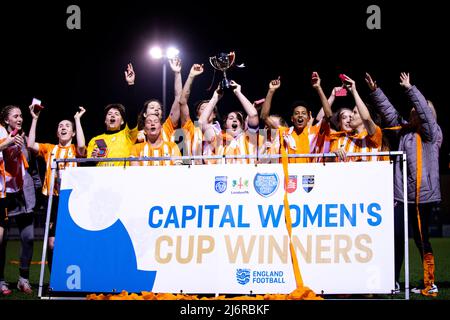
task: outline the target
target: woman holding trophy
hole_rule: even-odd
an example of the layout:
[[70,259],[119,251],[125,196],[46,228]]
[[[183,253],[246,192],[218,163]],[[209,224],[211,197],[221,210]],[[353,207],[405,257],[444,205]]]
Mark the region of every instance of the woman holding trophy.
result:
[[[233,89],[233,92],[240,102],[247,114],[248,129],[245,129],[245,117],[241,111],[235,111],[231,112],[225,117],[224,126],[224,131],[218,135],[210,127],[206,126],[215,106],[223,94],[222,85],[218,86],[208,104],[200,115],[199,122],[202,126],[205,138],[215,147],[215,154],[220,155],[232,156],[251,155],[257,155],[257,140],[258,136],[257,131],[259,124],[259,117],[256,109],[253,104],[249,101],[241,91],[241,86],[232,79],[229,87]],[[226,163],[255,163],[256,159],[243,159],[233,158],[226,160]]]

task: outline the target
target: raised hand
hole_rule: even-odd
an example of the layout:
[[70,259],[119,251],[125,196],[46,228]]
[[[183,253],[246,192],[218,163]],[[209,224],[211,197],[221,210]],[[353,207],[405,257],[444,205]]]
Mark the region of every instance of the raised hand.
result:
[[178,58],[178,57],[174,57],[176,58],[169,59],[169,63],[171,68],[174,73],[178,73],[181,72],[181,59]]
[[280,76],[278,76],[278,78],[274,80],[272,80],[269,84],[269,90],[274,91],[280,88],[281,83]]
[[79,112],[78,110],[74,116],[75,119],[80,119],[82,115],[86,112],[85,108],[81,106],[79,106]]
[[314,89],[315,88],[319,88],[321,84],[321,80],[317,72],[313,72],[312,75],[311,79],[311,83]]
[[241,85],[240,85],[233,80],[232,81],[231,79],[230,84],[233,89],[233,92],[236,93],[240,93],[241,91]]
[[33,119],[38,119],[40,112],[40,110],[34,110],[34,105],[30,105],[29,107],[30,111],[30,113]]
[[400,76],[400,85],[406,89],[408,89],[412,87],[411,83],[410,82],[410,77],[409,73],[402,72]]
[[376,90],[378,86],[377,87],[376,81],[373,80],[369,73],[366,72],[365,80],[368,86],[371,91],[375,91]]
[[133,69],[133,67],[131,63],[130,62],[127,66],[127,70],[124,72],[125,76],[125,79],[129,86],[130,85],[134,85],[135,79],[135,73]]
[[218,98],[219,99],[223,97],[224,91],[221,87],[220,82],[217,88],[216,87],[215,93],[217,94]]
[[342,78],[344,85],[349,91],[354,92],[356,89],[355,81],[349,77],[345,75],[343,75]]
[[190,76],[192,76],[194,77],[199,75],[203,73],[204,69],[203,68],[203,64],[194,64],[191,68],[190,72]]

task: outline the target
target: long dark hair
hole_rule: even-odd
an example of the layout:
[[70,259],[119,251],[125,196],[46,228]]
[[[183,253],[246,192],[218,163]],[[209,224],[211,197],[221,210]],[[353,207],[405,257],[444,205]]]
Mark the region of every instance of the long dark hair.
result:
[[226,131],[226,122],[228,118],[228,117],[231,113],[235,113],[237,118],[239,121],[241,125],[242,130],[246,129],[245,128],[245,119],[243,113],[240,111],[232,111],[227,114],[227,115],[223,120],[223,127]]
[[0,124],[5,127],[5,130],[8,126],[8,124],[6,122],[7,119],[12,109],[16,108],[20,110],[21,110],[19,106],[13,105],[9,105],[2,108],[2,110],[0,112]]
[[160,119],[162,124],[164,119],[165,113],[165,106],[157,99],[150,99],[146,101],[145,100],[144,105],[139,114],[137,122],[138,130],[142,130],[145,126],[145,118],[144,113],[145,115],[149,104],[152,102],[157,102],[161,107],[161,117]]

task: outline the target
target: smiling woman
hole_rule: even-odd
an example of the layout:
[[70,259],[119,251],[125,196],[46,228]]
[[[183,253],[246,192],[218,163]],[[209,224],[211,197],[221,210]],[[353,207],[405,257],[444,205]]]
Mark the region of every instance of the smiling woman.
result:
[[[63,120],[59,122],[57,129],[58,145],[46,143],[39,143],[35,142],[37,122],[40,114],[40,109],[36,108],[36,105],[30,105],[29,107],[32,120],[27,145],[29,149],[45,160],[46,164],[46,170],[44,183],[42,189],[42,194],[48,199],[50,193],[49,190],[51,187],[51,165],[55,159],[73,159],[77,157],[85,157],[86,150],[84,134],[81,124],[80,118],[86,111],[83,107],[79,107],[79,111],[74,114],[75,124],[69,120]],[[58,176],[55,177],[53,188],[53,200],[51,210],[49,231],[48,238],[48,247],[49,251],[48,255],[49,267],[51,270],[56,226],[56,219],[59,201],[59,184],[61,171],[68,167],[73,167],[78,166],[76,162],[60,163],[59,164]],[[72,144],[72,140],[76,134],[77,145]]]
[[[14,219],[19,228],[21,241],[21,249],[19,271],[20,275],[17,284],[17,288],[21,291],[27,294],[32,294],[32,288],[29,281],[29,273],[30,265],[33,253],[34,231],[34,208],[36,200],[35,193],[35,187],[40,187],[40,180],[38,174],[32,177],[33,171],[37,166],[36,162],[26,147],[26,139],[25,135],[22,131],[23,120],[20,108],[14,105],[10,105],[3,108],[0,112],[0,150],[2,153],[1,165],[4,179],[1,182],[2,197],[6,197],[5,208],[1,211],[5,212],[0,215],[0,283],[2,294],[7,294],[9,290],[4,281],[3,274],[5,262],[5,256],[6,236],[10,221],[8,220]],[[13,131],[19,132],[13,136]]]
[[[137,127],[131,130],[126,123],[125,116],[125,107],[121,104],[110,104],[105,107],[105,120],[106,132],[100,135],[93,137],[90,141],[87,148],[87,156],[94,158],[124,158],[129,157],[131,147],[136,141],[138,132]],[[123,162],[97,162],[97,166],[114,166],[123,165]],[[104,146],[99,146],[96,141],[105,141],[106,147],[106,151],[104,152]]]

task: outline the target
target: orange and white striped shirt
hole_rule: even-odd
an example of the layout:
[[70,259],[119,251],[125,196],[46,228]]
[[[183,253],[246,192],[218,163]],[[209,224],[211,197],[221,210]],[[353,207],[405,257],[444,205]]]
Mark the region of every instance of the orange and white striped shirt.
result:
[[[174,136],[175,128],[173,122],[172,122],[170,117],[168,117],[163,124],[161,132],[163,141],[174,141]],[[143,129],[137,132],[137,138],[136,142],[138,143],[147,141],[146,140],[145,132]]]
[[[190,118],[182,127],[184,137],[186,152],[185,150],[184,155],[192,155],[199,156],[203,155],[203,134],[201,128],[197,126],[196,127]],[[201,164],[204,162],[201,160],[195,160],[194,163],[197,164]]]
[[[130,154],[130,157],[177,157],[182,156],[178,147],[174,142],[168,141],[162,141],[159,147],[152,147],[149,143],[145,142],[139,143],[132,146]],[[140,161],[138,162],[140,166],[154,166],[171,165],[181,163],[181,161],[167,160],[155,160],[153,161]]]
[[266,158],[263,156],[277,155],[279,154],[280,148],[278,133],[278,129],[269,129],[265,128],[265,129],[259,131],[258,151],[259,153],[259,163],[278,163],[280,159],[276,158]]
[[[183,125],[183,130],[185,130],[186,144],[190,145],[189,150],[189,155],[200,156],[213,156],[217,154],[215,150],[218,150],[217,143],[222,144],[219,140],[222,136],[219,122],[214,122],[208,126],[213,129],[215,134],[219,138],[210,143],[204,140],[204,136],[201,128],[197,126],[190,120]],[[213,159],[205,159],[203,160],[197,160],[193,162],[196,164],[200,164],[204,163],[209,164],[214,164],[218,162],[217,160]]]
[[[227,133],[222,133],[222,138],[223,144],[219,146],[217,154],[222,155],[232,156],[245,155],[257,155],[258,141],[258,131],[246,130],[248,131],[243,131],[240,135],[235,138]],[[256,163],[256,158],[250,159],[236,158],[226,159],[226,163],[251,164]]]
[[[285,148],[288,154],[307,154],[322,153],[324,150],[325,135],[329,134],[329,124],[325,121],[321,121],[314,125],[305,127],[301,133],[297,134],[293,126],[289,128],[285,127],[279,127],[278,132],[277,139],[279,139],[277,143],[281,148]],[[319,161],[318,158],[290,158],[288,163],[306,163]]]
[[[39,149],[38,152],[38,156],[43,157],[46,163],[46,167],[45,178],[42,189],[42,194],[48,196],[49,194],[48,190],[50,187],[51,169],[51,165],[54,159],[74,159],[82,155],[77,154],[77,150],[74,144],[72,144],[66,147],[59,145],[50,144],[44,143],[37,143]],[[76,167],[78,163],[74,162],[66,162],[68,163],[58,162],[58,168],[57,172],[59,175],[59,170],[63,170],[67,167]],[[53,191],[53,195],[58,196],[59,192],[59,186],[58,182],[59,180],[59,176],[55,175],[54,187]]]
[[[376,152],[381,151],[382,143],[382,132],[380,127],[376,126],[375,132],[372,136],[368,135],[367,130],[364,130],[360,133],[352,135],[343,134],[339,135],[332,141],[330,151],[333,152],[340,148],[344,148],[347,153],[351,152],[353,153]],[[348,157],[346,161],[375,161],[379,160],[377,156],[363,156],[359,157]]]

